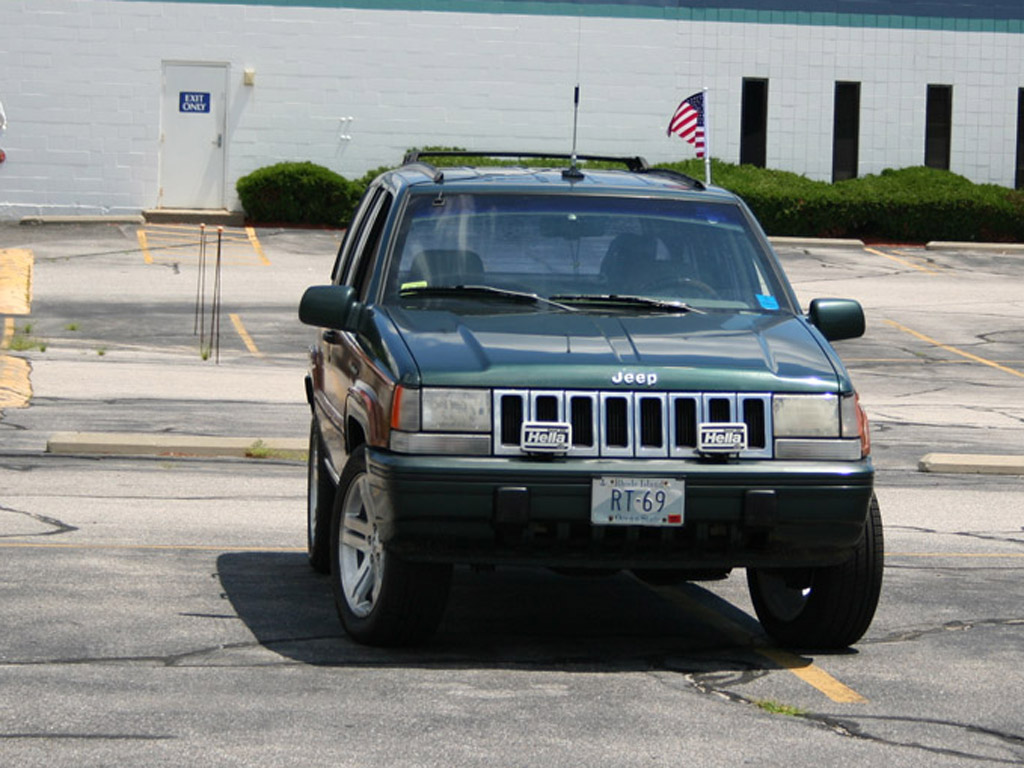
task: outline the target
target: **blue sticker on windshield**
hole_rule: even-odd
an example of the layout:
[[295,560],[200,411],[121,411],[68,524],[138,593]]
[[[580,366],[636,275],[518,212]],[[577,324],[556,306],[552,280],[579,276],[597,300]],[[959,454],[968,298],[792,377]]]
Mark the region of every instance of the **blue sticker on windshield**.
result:
[[768,295],[757,294],[756,297],[762,308],[766,310],[779,310],[779,305],[778,301],[775,297]]

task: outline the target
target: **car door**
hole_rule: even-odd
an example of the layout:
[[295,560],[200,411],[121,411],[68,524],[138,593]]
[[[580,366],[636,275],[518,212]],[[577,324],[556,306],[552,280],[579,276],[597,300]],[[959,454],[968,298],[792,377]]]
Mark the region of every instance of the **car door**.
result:
[[[322,425],[322,433],[328,449],[338,468],[342,467],[351,446],[371,437],[376,431],[368,403],[373,397],[362,377],[370,368],[368,354],[356,333],[326,329],[321,334],[321,350],[323,362],[323,381],[322,408],[328,424]],[[368,193],[341,248],[335,268],[334,283],[354,286],[361,301],[366,301],[368,284],[375,268],[385,222],[391,209],[392,195],[382,187]],[[351,435],[351,429],[361,430],[362,436]]]

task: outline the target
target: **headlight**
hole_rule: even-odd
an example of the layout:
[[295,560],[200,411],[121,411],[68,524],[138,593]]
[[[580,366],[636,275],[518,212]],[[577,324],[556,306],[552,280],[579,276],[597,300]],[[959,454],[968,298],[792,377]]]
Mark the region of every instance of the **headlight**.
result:
[[411,389],[398,385],[395,390],[392,405],[389,447],[397,453],[429,454],[489,455],[491,446],[491,394],[489,390],[444,388]]
[[467,432],[474,433],[489,432],[491,428],[491,396],[489,390],[424,388],[421,393],[421,406],[422,430],[426,432]]
[[840,418],[839,397],[833,394],[813,395],[804,395],[775,395],[773,399],[773,420],[775,437],[835,438],[840,436]]
[[391,428],[409,432],[453,432],[474,433],[489,432],[491,428],[491,399],[489,390],[461,389],[411,389],[398,385],[395,390],[392,405]]

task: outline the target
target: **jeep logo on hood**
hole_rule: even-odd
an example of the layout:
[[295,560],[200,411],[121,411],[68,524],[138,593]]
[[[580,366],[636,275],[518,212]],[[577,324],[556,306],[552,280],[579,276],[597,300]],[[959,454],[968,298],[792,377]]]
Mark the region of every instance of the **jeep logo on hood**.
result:
[[611,379],[613,384],[635,385],[653,387],[657,381],[657,374],[653,372],[630,372],[619,370]]

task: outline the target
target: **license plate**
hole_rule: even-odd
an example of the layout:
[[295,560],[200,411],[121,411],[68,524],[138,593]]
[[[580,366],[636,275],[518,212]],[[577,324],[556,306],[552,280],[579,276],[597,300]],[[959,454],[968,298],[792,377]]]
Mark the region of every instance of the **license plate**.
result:
[[599,477],[592,480],[591,519],[593,524],[608,525],[680,526],[684,523],[685,481],[667,478],[616,477]]

